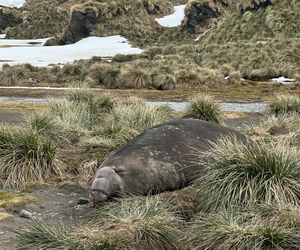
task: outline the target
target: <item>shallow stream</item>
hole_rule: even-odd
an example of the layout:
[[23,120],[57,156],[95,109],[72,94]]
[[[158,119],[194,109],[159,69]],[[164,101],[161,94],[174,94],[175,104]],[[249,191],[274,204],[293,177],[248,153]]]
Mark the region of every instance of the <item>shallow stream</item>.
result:
[[[220,102],[223,111],[232,112],[249,112],[253,113],[260,112],[264,112],[266,109],[266,104],[261,102],[243,103],[224,102]],[[19,103],[24,103],[31,104],[29,103],[38,104],[45,104],[49,101],[48,100],[47,98],[38,98],[18,97],[0,97],[0,102],[16,103],[21,104]],[[166,105],[170,106],[173,110],[178,111],[182,111],[187,107],[188,103],[188,102],[184,101],[180,102],[164,101],[165,102],[157,101],[149,101],[148,104],[152,106],[159,106]]]

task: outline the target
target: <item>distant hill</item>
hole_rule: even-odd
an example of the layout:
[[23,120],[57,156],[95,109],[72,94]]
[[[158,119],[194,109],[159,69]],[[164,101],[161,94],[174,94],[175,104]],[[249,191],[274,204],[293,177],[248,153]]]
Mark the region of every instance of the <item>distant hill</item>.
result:
[[[8,38],[28,38],[55,37],[49,41],[48,45],[69,44],[91,35],[99,36],[122,35],[129,39],[131,43],[144,49],[144,53],[137,56],[130,56],[118,55],[113,59],[109,69],[107,65],[99,65],[99,71],[107,70],[109,77],[113,77],[116,86],[123,86],[124,76],[132,75],[145,78],[147,83],[150,78],[160,82],[167,81],[168,85],[162,87],[160,83],[150,87],[161,89],[173,88],[177,84],[185,84],[193,86],[207,85],[242,84],[244,80],[261,81],[266,81],[276,77],[283,76],[295,79],[300,83],[300,0],[192,0],[188,1],[180,0],[137,0],[93,1],[73,0],[66,1],[60,0],[28,0],[23,8],[19,10],[13,10],[23,22],[5,30]],[[154,19],[174,12],[173,6],[186,3],[185,17],[180,26],[172,28],[161,27]],[[89,72],[93,67],[93,62],[90,64],[78,63],[81,72]],[[139,69],[144,72],[137,72],[133,69]],[[110,85],[101,81],[102,85]],[[89,79],[84,75],[83,80]]]

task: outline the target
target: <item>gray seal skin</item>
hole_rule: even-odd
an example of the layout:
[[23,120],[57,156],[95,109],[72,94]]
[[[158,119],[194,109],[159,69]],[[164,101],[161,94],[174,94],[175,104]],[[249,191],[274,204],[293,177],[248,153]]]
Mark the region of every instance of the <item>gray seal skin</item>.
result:
[[188,185],[205,170],[205,164],[201,165],[193,163],[197,160],[196,155],[209,149],[212,142],[216,142],[223,137],[233,136],[242,141],[246,142],[247,138],[242,134],[234,130],[216,124],[194,119],[180,119],[163,124],[150,129],[139,135],[133,140],[112,154],[102,163],[98,169],[93,183],[91,189],[90,200],[95,203],[101,202],[117,196],[130,195],[146,195],[166,191],[170,191],[182,188]]

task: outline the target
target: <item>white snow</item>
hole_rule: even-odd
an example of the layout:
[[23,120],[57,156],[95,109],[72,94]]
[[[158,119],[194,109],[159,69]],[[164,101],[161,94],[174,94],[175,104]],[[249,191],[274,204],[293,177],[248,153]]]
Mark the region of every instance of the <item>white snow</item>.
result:
[[278,78],[273,78],[272,81],[280,83],[285,85],[292,84],[294,84],[292,83],[296,80],[294,79],[286,78],[283,76],[282,76]]
[[[0,39],[0,47],[3,46],[43,46],[49,38],[45,38],[43,39],[39,39],[25,40],[9,39]],[[1,34],[0,37],[1,38]],[[5,34],[4,35],[5,37]]]
[[161,18],[157,18],[155,19],[161,26],[166,27],[175,27],[180,25],[185,16],[184,10],[185,10],[186,5],[181,5],[179,6],[175,6],[175,12],[172,14]]
[[6,63],[11,65],[29,63],[35,66],[47,66],[50,64],[63,64],[75,61],[81,59],[89,59],[94,56],[105,57],[112,57],[118,54],[138,54],[142,52],[142,50],[137,48],[133,48],[124,37],[117,35],[119,36],[101,37],[91,37],[85,38],[74,44],[62,46],[26,47],[8,47],[0,48],[0,67]]
[[25,1],[26,0],[1,0],[0,2],[0,6],[11,7],[15,7],[20,8],[24,5]]
[[6,35],[7,34],[0,34],[0,39],[4,39]]

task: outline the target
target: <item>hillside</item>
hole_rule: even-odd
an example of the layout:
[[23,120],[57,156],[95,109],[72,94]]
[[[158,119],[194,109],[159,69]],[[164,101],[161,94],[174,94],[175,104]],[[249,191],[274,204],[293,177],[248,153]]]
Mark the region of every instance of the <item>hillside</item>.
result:
[[[86,1],[72,0],[66,1],[50,0],[46,2],[35,0],[30,0],[20,9],[4,9],[4,13],[14,12],[22,23],[6,29],[6,38],[30,38],[53,37],[45,45],[60,45],[71,44],[89,36],[101,36],[122,35],[135,45],[145,50],[141,55],[131,56],[125,56],[117,55],[110,64],[103,62],[96,64],[92,61],[87,63],[77,62],[74,67],[79,69],[63,77],[58,81],[48,80],[50,84],[56,83],[65,84],[80,79],[93,85],[102,85],[110,88],[123,87],[142,87],[162,89],[171,89],[177,86],[220,86],[234,84],[240,84],[243,80],[260,81],[265,81],[282,76],[300,81],[300,2],[296,0],[260,0],[235,1],[227,0],[192,0],[187,2],[184,18],[179,26],[170,28],[160,26],[155,19],[170,14],[174,11],[173,6],[186,3],[186,1],[149,1],[120,0],[116,1]],[[45,74],[46,69],[42,70],[42,76],[38,73],[41,69],[34,69],[34,74],[38,82],[48,79],[57,79],[56,71]],[[104,75],[108,74],[108,78],[103,76],[100,80],[92,73],[98,68]],[[24,83],[17,76],[11,81],[13,85]],[[10,72],[15,70],[8,68]],[[29,77],[33,75],[29,72]]]

